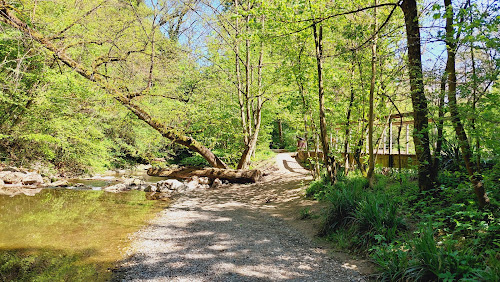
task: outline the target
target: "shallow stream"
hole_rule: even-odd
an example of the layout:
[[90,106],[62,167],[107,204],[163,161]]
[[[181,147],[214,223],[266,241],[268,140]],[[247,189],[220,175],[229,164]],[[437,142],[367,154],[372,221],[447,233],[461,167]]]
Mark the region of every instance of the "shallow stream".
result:
[[[101,188],[119,182],[116,180],[124,174],[113,175],[93,179],[73,180],[69,183],[82,183],[87,188],[77,187],[44,189],[39,193],[33,196],[19,195],[12,197],[0,195],[0,265],[7,263],[12,256],[29,257],[49,256],[49,261],[61,259],[76,258],[72,265],[91,270],[87,276],[93,280],[108,280],[110,273],[107,269],[112,267],[114,262],[122,259],[129,244],[130,236],[152,219],[157,212],[169,204],[165,201],[150,201],[145,198],[145,193],[140,191],[131,191],[123,193],[110,193],[102,191]],[[142,174],[135,176],[151,182],[158,182],[160,178],[151,178]],[[71,279],[66,274],[62,274],[61,280]],[[8,278],[5,273],[0,271],[0,278]],[[35,258],[32,263],[37,263]]]

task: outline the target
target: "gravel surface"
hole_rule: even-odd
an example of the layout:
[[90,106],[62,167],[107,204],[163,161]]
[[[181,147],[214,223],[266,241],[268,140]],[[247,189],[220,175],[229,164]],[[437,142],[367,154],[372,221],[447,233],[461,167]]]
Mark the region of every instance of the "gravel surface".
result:
[[316,245],[313,240],[288,222],[287,216],[291,217],[293,207],[298,208],[297,203],[303,203],[301,193],[308,178],[308,173],[299,166],[289,154],[278,154],[274,168],[268,171],[263,181],[257,184],[224,186],[216,190],[198,191],[182,195],[166,210],[162,211],[150,225],[136,234],[129,256],[117,271],[115,280],[126,281],[364,281],[361,275],[330,257],[325,250]]

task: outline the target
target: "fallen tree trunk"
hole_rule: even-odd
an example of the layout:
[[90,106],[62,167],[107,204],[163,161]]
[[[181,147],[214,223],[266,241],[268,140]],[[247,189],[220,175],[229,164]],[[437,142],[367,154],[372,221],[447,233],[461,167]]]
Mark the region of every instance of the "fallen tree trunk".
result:
[[203,177],[207,177],[213,180],[217,178],[221,180],[226,180],[233,183],[255,183],[259,181],[262,176],[262,172],[259,170],[234,170],[230,169],[210,168],[199,168],[185,167],[176,169],[154,168],[155,167],[148,169],[147,174],[151,176],[166,177],[180,179],[185,179],[194,176]]

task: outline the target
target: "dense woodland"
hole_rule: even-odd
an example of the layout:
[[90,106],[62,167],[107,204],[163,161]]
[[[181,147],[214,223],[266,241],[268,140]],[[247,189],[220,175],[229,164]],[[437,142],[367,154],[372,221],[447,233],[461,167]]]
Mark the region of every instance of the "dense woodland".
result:
[[[381,268],[381,280],[473,280],[498,281],[500,269],[500,217],[500,125],[500,2],[492,0],[313,1],[195,0],[176,1],[104,0],[4,1],[0,2],[0,161],[5,164],[35,168],[47,174],[72,175],[90,174],[165,158],[171,164],[249,169],[255,161],[265,157],[271,148],[297,149],[297,137],[306,140],[306,150],[323,152],[323,158],[310,158],[306,163],[316,180],[307,191],[308,195],[332,204],[321,233],[342,247],[356,249],[372,258]],[[376,165],[377,151],[391,142],[393,153],[414,155],[415,163],[402,169],[396,161],[391,170]]]

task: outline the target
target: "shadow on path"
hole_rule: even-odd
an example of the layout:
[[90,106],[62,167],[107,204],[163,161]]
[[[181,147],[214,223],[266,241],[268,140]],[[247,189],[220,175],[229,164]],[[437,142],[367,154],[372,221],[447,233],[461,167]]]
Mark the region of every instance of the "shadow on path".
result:
[[217,190],[205,190],[183,195],[168,209],[161,212],[150,226],[136,234],[130,257],[121,263],[121,268],[117,269],[114,281],[350,281],[364,281],[357,272],[344,267],[329,256],[324,249],[319,248],[309,239],[283,219],[274,215],[284,211],[292,214],[291,210],[300,199],[305,179],[285,158],[282,163],[289,172],[280,169],[260,183],[254,184],[243,184],[224,186]]

